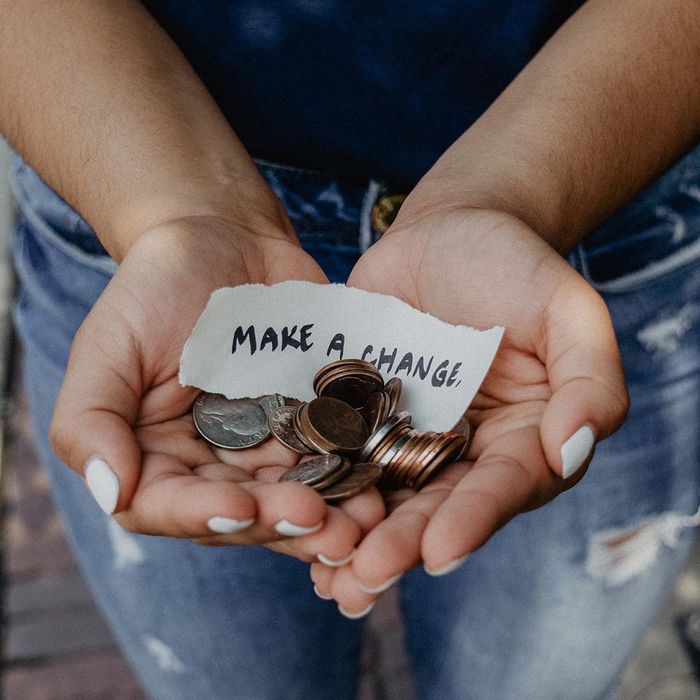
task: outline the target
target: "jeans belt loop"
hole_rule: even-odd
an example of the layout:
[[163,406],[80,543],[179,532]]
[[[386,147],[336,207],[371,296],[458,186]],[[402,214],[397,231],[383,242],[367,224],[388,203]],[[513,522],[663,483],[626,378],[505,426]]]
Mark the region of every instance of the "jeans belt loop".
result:
[[360,218],[360,232],[359,245],[361,253],[364,253],[372,244],[375,240],[374,230],[372,224],[372,210],[377,200],[386,190],[386,185],[379,181],[370,178],[362,203]]

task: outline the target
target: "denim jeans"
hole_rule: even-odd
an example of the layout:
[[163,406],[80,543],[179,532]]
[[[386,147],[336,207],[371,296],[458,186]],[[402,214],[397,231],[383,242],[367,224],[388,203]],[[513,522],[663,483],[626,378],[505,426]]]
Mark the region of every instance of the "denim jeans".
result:
[[[632,399],[630,417],[616,434],[601,444],[583,482],[543,508],[516,517],[452,575],[435,579],[416,568],[398,583],[407,644],[419,697],[429,700],[528,700],[608,698],[648,623],[668,598],[691,545],[700,493],[700,151],[695,151],[569,254],[569,262],[600,290],[609,306],[621,350]],[[15,315],[26,356],[26,377],[38,445],[73,547],[96,598],[148,694],[154,699],[339,700],[356,696],[362,621],[349,621],[313,593],[307,565],[260,547],[205,548],[182,540],[128,534],[96,506],[78,476],[60,463],[47,442],[48,425],[74,334],[116,268],[86,223],[18,159],[14,185],[20,211],[13,252],[20,285]],[[258,161],[258,168],[287,209],[303,244],[335,282],[344,280],[364,248],[375,240],[368,213],[385,186],[375,181],[351,181]]]

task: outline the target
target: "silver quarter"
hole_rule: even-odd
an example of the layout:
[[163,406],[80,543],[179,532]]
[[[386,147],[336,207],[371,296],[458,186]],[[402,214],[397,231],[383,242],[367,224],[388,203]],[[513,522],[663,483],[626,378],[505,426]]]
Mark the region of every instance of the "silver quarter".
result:
[[282,444],[286,447],[300,454],[309,454],[314,451],[304,443],[299,437],[294,427],[293,420],[298,407],[292,406],[279,406],[272,411],[268,418],[268,422],[272,435]]
[[207,441],[219,447],[230,449],[243,449],[259,444],[269,436],[268,415],[258,399],[228,399],[220,394],[213,394],[204,392],[196,400],[193,407],[193,418],[196,428]]
[[370,463],[360,463],[354,465],[348,474],[343,478],[320,491],[320,495],[327,501],[335,501],[347,499],[358,494],[376,483],[382,477],[382,470],[378,465]]
[[350,462],[346,458],[336,455],[321,455],[299,464],[285,472],[280,478],[279,482],[293,481],[305,484],[317,489],[323,488],[342,478],[347,472]]
[[277,393],[260,397],[257,400],[265,412],[269,417],[275,409],[286,405],[286,401],[284,397]]

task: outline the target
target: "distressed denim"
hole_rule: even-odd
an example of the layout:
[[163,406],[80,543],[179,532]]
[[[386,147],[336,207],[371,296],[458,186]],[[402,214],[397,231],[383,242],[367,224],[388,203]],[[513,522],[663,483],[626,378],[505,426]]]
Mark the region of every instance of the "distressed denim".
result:
[[[613,697],[618,677],[650,621],[669,596],[691,545],[699,500],[700,373],[700,154],[697,150],[570,253],[568,261],[600,291],[609,306],[620,346],[631,395],[631,412],[623,428],[600,445],[588,473],[579,485],[539,510],[516,517],[452,575],[435,579],[416,568],[398,583],[407,644],[419,697],[428,700],[587,700]],[[96,598],[149,696],[155,699],[340,700],[356,696],[362,621],[349,621],[313,593],[307,565],[260,547],[205,548],[185,541],[128,534],[97,508],[79,477],[60,463],[47,443],[48,425],[74,333],[116,269],[87,224],[18,159],[14,186],[21,214],[13,250],[20,286],[15,316],[26,356],[26,377],[38,445],[73,547]],[[321,174],[257,161],[263,175],[287,209],[303,244],[334,281],[344,281],[361,252],[376,239],[368,221],[371,206],[384,189],[382,182],[332,179]]]

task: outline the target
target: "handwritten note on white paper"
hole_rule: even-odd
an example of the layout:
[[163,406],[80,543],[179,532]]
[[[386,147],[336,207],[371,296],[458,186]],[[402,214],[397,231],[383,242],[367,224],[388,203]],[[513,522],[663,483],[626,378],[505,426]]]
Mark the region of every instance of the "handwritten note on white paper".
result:
[[269,286],[257,284],[215,290],[182,352],[179,379],[181,384],[224,395],[229,398],[254,397],[275,392],[302,400],[313,399],[312,378],[316,371],[329,362],[340,359],[359,358],[373,363],[386,379],[398,376],[403,382],[401,409],[411,412],[414,426],[423,430],[445,431],[454,426],[475,395],[494,357],[503,334],[503,327],[481,331],[465,326],[454,326],[413,308],[399,299],[335,284],[323,285],[300,281],[291,281]]

